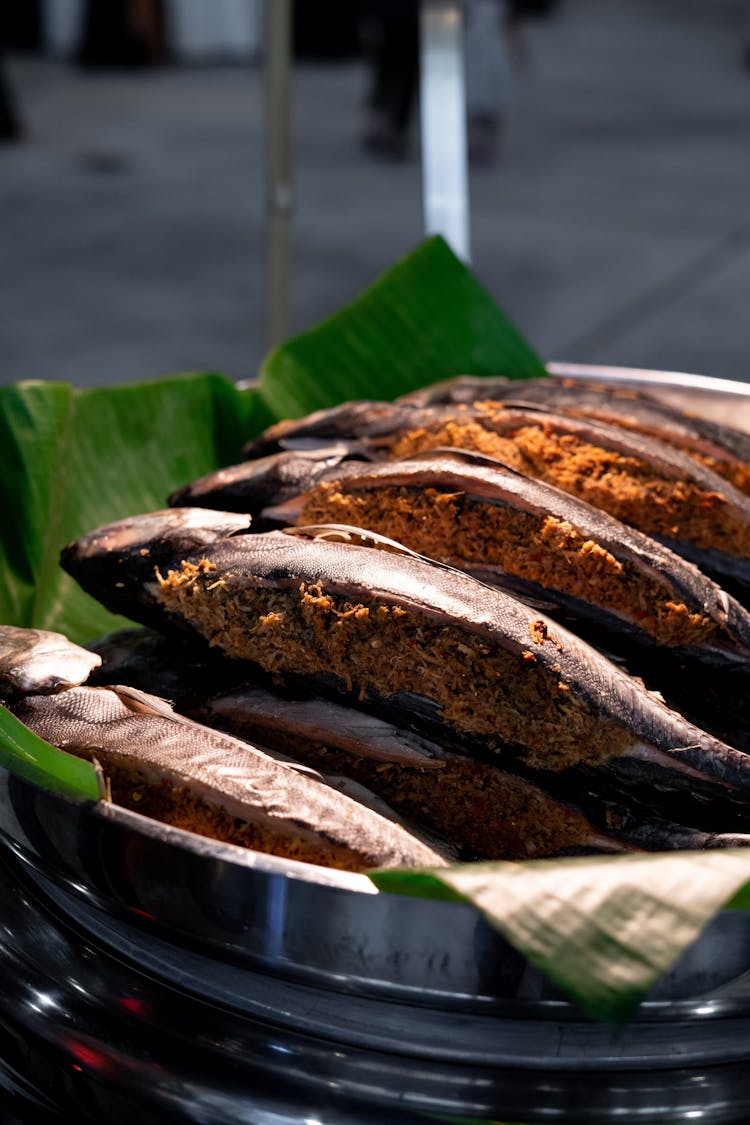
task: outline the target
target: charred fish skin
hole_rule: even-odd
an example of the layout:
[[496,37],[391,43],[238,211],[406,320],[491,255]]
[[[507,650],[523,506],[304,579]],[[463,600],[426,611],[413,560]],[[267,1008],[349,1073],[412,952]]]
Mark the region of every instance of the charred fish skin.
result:
[[672,444],[713,469],[746,494],[750,493],[750,435],[735,428],[683,412],[638,389],[586,379],[551,376],[521,381],[504,378],[464,376],[428,387],[397,400],[423,406],[471,403],[483,400],[539,404],[560,412],[623,426]]
[[[654,747],[673,756],[676,784],[686,783],[681,771],[712,775],[721,788],[747,790],[750,759],[684,722],[589,645],[516,600],[457,571],[419,558],[388,554],[367,548],[271,532],[216,541],[204,549],[198,562],[177,567],[148,598],[160,604],[166,620],[177,618],[227,655],[259,665],[272,674],[324,675],[340,680],[350,695],[392,696],[399,691],[428,697],[455,731],[463,728],[491,743],[499,726],[498,743],[522,744],[529,764],[561,769],[582,757],[605,759],[627,751],[647,759]],[[143,612],[135,593],[131,617]],[[517,694],[527,695],[526,705],[519,710]],[[109,554],[109,565],[117,571],[117,560]]]
[[172,493],[167,501],[170,507],[196,507],[248,514],[252,520],[253,531],[269,530],[276,522],[263,516],[263,509],[299,494],[330,475],[341,476],[356,470],[361,461],[350,456],[347,446],[337,447],[333,446],[305,452],[282,451],[222,469],[197,479]]
[[184,509],[170,508],[112,522],[78,538],[62,549],[60,561],[63,568],[90,594],[112,612],[129,616],[136,596],[140,603],[139,623],[180,630],[180,625],[165,618],[153,595],[156,571],[167,563],[173,564],[176,556],[191,557],[219,538],[246,532],[250,526],[250,516],[189,507]]
[[525,597],[544,602],[574,617],[645,643],[681,647],[699,659],[721,663],[750,663],[750,614],[693,565],[653,539],[561,489],[521,473],[485,456],[457,449],[431,451],[390,462],[364,465],[338,480],[334,473],[299,497],[270,509],[274,517],[305,522],[340,519],[361,524],[398,540],[419,553],[447,563]]
[[295,451],[313,450],[328,446],[333,442],[345,444],[350,450],[367,453],[369,447],[366,440],[359,448],[359,439],[372,439],[391,434],[420,416],[422,410],[411,405],[374,400],[352,400],[332,408],[316,411],[299,419],[286,420],[272,425],[243,447],[243,456],[250,460],[286,450]]
[[[346,441],[373,460],[399,457],[443,445],[474,449],[510,463],[525,474],[546,480],[645,532],[691,560],[744,600],[750,593],[750,499],[717,474],[672,446],[631,430],[538,407],[486,402],[477,404],[420,407],[412,403],[382,404],[376,420],[368,425],[366,404],[353,403],[326,413],[323,435],[320,420],[301,419],[280,438],[283,447],[289,448],[298,440],[310,447],[332,440]],[[357,406],[362,419],[358,430],[353,415]]]
[[208,648],[202,640],[195,642],[187,633],[177,639],[147,628],[130,628],[113,632],[91,642],[85,647],[100,658],[101,662],[88,679],[88,685],[99,687],[126,685],[170,701],[179,711],[183,702],[220,690],[228,691],[240,686],[247,678],[246,667],[227,659]]
[[387,439],[389,457],[405,456],[419,450],[448,445],[475,449],[510,463],[525,474],[541,478],[606,511],[689,558],[724,585],[727,579],[750,589],[750,500],[723,478],[674,448],[645,435],[588,419],[562,415],[539,407],[487,402],[470,406],[428,408],[422,423]]
[[320,775],[287,759],[203,726],[177,714],[162,700],[131,688],[80,688],[71,689],[56,697],[28,696],[15,707],[16,716],[39,736],[65,750],[100,762],[111,782],[115,798],[127,806],[183,828],[287,856],[354,870],[375,866],[443,866],[451,856],[449,851],[440,854],[407,829],[396,813],[389,818],[338,791]]
[[[200,721],[286,752],[304,763],[327,772],[334,768],[354,777],[415,822],[421,822],[458,846],[464,859],[517,859],[555,855],[574,847],[588,853],[621,850],[697,849],[750,844],[750,837],[739,831],[744,822],[737,818],[734,833],[704,830],[665,819],[664,811],[639,803],[637,792],[606,797],[601,789],[603,771],[592,771],[588,777],[567,778],[567,786],[556,787],[549,775],[506,772],[493,765],[479,762],[361,710],[312,696],[281,694],[279,690],[256,685],[194,701],[188,713]],[[733,822],[724,807],[726,825]],[[692,810],[688,805],[683,810],[688,818]]]
[[102,663],[99,656],[73,643],[59,632],[0,625],[0,701],[12,701],[28,694],[50,694],[81,684]]

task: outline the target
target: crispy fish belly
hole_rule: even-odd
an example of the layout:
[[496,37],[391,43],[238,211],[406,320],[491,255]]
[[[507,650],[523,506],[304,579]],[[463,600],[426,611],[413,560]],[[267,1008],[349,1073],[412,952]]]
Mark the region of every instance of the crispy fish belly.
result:
[[399,401],[425,406],[454,403],[471,403],[483,400],[525,402],[543,405],[555,411],[577,417],[587,417],[626,428],[660,440],[674,446],[726,479],[743,493],[750,495],[750,435],[740,430],[685,413],[639,390],[593,380],[550,376],[538,379],[512,380],[504,378],[462,376],[408,395]]
[[173,712],[162,700],[130,688],[80,688],[74,688],[55,697],[33,696],[22,700],[15,709],[16,716],[43,739],[76,755],[99,761],[110,783],[114,801],[160,821],[216,839],[281,856],[353,871],[375,866],[443,865],[448,859],[407,829],[394,813],[390,818],[336,790],[319,775],[275,754],[203,726]]
[[[137,620],[144,624],[164,625],[163,615],[149,589],[157,569],[177,556],[190,557],[215,540],[247,531],[250,525],[250,516],[197,508],[170,508],[113,522],[77,539],[61,551],[61,565],[72,574],[83,588],[111,611],[129,616],[132,609],[134,587],[139,590],[141,603]],[[179,622],[166,622],[168,627],[179,628]]]
[[214,543],[198,563],[187,562],[161,579],[159,597],[166,615],[177,615],[228,656],[254,662],[268,672],[327,680],[352,697],[385,700],[394,707],[405,696],[413,723],[423,721],[414,700],[427,701],[425,725],[437,718],[451,736],[466,736],[490,753],[514,754],[534,769],[561,770],[580,762],[625,761],[668,785],[709,788],[714,795],[747,792],[750,781],[750,759],[686,723],[591,646],[511,597],[460,572],[412,555],[404,556],[317,538],[305,542],[298,529],[294,536],[273,532]]
[[304,523],[339,522],[372,529],[399,541],[415,551],[504,586],[510,576],[520,580],[519,593],[547,599],[577,617],[627,631],[635,637],[671,647],[695,648],[719,661],[750,662],[750,615],[693,565],[645,535],[555,487],[513,471],[489,459],[459,450],[430,453],[384,464],[365,466],[340,481],[320,483],[297,500],[272,510]]
[[9,701],[30,693],[48,694],[69,688],[85,681],[93,669],[101,664],[101,657],[73,643],[60,633],[10,626],[0,626],[0,700]]
[[416,426],[388,439],[391,457],[408,456],[419,451],[444,446],[472,449],[498,459],[521,472],[563,489],[663,542],[710,572],[750,585],[750,501],[726,481],[673,448],[646,437],[597,422],[558,415],[537,408],[478,403],[470,407],[430,408],[424,425]]
[[703,832],[669,822],[649,812],[589,794],[586,802],[567,801],[549,791],[538,778],[521,777],[463,756],[367,713],[323,699],[289,697],[255,686],[208,698],[193,706],[189,713],[198,720],[269,746],[329,774],[334,771],[357,779],[414,822],[424,824],[459,847],[465,858],[515,859],[553,855],[565,851],[611,852],[616,850],[717,847],[750,844],[750,835]]

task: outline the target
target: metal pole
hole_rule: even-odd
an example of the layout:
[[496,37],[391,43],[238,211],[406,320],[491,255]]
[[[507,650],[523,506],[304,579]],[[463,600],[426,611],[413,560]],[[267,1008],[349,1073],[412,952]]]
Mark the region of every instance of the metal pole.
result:
[[267,237],[266,343],[269,348],[286,339],[288,328],[290,235],[293,199],[291,144],[291,109],[290,86],[292,17],[291,0],[266,0],[265,14],[266,36],[266,72],[265,95],[266,145],[265,164]]
[[421,0],[421,52],[420,86],[424,222],[426,235],[440,233],[463,260],[470,261],[470,245],[465,78],[463,31],[463,6],[460,0]]

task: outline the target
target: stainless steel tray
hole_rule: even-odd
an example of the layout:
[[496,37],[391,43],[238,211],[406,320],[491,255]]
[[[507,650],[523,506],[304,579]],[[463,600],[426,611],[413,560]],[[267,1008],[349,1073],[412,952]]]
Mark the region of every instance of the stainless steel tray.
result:
[[553,362],[546,365],[551,374],[577,378],[593,378],[605,382],[634,387],[648,392],[679,408],[750,432],[750,382],[730,380],[691,374],[599,365],[588,365]]
[[[184,1120],[292,1122],[303,1105],[316,1110],[315,1121],[434,1120],[449,1116],[483,1120],[605,1122],[631,1115],[643,1122],[744,1121],[750,1099],[750,913],[723,911],[660,982],[627,1028],[617,1033],[586,1018],[467,906],[378,894],[367,878],[265,856],[182,832],[110,805],[72,802],[0,770],[0,834],[4,847],[0,990],[5,993],[0,1024],[7,1037],[45,1045],[62,1067],[77,1065],[98,1092],[97,1111],[115,1122],[118,1104],[161,1115],[178,1104]],[[556,371],[641,383],[696,410],[750,428],[750,386],[688,376],[554,365]],[[77,1063],[67,1040],[85,1009],[86,1039],[108,1064],[96,1074]],[[34,1070],[36,1089],[58,1097],[59,1071],[48,1062]],[[195,1027],[202,1048],[179,1061],[187,1022]],[[288,1112],[272,1095],[279,1082],[292,1083],[296,1100]]]

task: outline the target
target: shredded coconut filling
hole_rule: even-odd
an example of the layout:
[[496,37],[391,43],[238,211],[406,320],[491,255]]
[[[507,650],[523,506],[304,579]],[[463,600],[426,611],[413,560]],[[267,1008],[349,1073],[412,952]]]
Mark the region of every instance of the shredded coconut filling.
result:
[[340,774],[351,777],[382,797],[405,817],[422,824],[458,845],[465,853],[488,859],[518,859],[550,855],[568,848],[590,845],[592,830],[583,816],[510,774],[468,758],[446,760],[440,770],[382,762],[294,736],[234,717],[224,717],[223,725],[235,733],[293,757],[326,774]]
[[362,699],[370,692],[383,698],[405,691],[436,701],[446,722],[463,732],[486,737],[489,745],[511,744],[520,748],[524,760],[533,767],[559,770],[578,762],[605,759],[622,752],[632,739],[626,729],[573,692],[554,665],[545,665],[533,652],[540,645],[561,646],[539,621],[540,629],[529,628],[528,648],[515,652],[456,625],[441,626],[401,607],[373,600],[355,603],[328,595],[321,584],[297,589],[260,588],[247,579],[230,574],[218,576],[206,561],[196,564],[187,563],[161,580],[159,598],[168,610],[180,616],[229,657],[254,661],[270,673],[333,674]]
[[300,523],[334,522],[364,527],[396,539],[413,550],[465,570],[476,564],[498,565],[511,574],[599,606],[636,623],[661,644],[669,646],[700,645],[716,634],[717,625],[708,615],[691,609],[666,585],[640,573],[632,563],[619,560],[592,539],[586,539],[568,522],[551,516],[541,517],[509,507],[476,501],[461,493],[393,487],[346,491],[346,481],[319,484],[307,500],[300,517]]
[[714,548],[739,557],[750,557],[750,527],[719,492],[707,491],[694,483],[661,475],[655,467],[636,456],[626,456],[588,443],[571,434],[558,434],[543,426],[521,425],[514,432],[498,433],[492,429],[492,414],[488,412],[487,424],[476,421],[449,421],[434,427],[417,429],[399,435],[390,448],[391,457],[403,457],[426,449],[449,446],[478,451],[501,460],[529,476],[551,483],[649,534],[677,540],[684,539],[706,550]]

